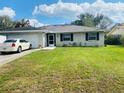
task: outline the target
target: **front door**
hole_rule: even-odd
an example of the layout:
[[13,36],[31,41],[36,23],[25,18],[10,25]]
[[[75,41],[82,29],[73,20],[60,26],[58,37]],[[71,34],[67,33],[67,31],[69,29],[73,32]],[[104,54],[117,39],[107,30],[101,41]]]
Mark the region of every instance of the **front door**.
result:
[[48,34],[48,46],[50,47],[54,47],[55,45],[55,34]]

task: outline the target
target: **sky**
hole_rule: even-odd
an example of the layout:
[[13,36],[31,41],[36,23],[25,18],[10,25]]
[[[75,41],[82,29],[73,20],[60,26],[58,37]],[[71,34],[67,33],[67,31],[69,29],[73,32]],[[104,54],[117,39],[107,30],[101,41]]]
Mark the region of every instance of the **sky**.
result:
[[5,15],[9,16],[12,20],[20,20],[24,18],[30,20],[30,24],[33,26],[38,27],[46,25],[63,24],[67,24],[74,20],[76,20],[78,15],[82,13],[90,13],[94,15],[100,14],[104,14],[106,16],[110,17],[110,19],[112,19],[114,23],[123,23],[124,21],[124,0],[0,0],[0,16],[4,16]]

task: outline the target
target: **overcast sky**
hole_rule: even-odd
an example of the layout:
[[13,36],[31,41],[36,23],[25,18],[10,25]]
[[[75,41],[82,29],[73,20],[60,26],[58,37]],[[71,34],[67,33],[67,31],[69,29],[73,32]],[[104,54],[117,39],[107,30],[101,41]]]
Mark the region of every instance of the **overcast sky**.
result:
[[122,22],[124,22],[124,0],[0,0],[0,16],[6,15],[10,17],[11,19],[16,20],[23,19],[21,18],[29,19],[32,26],[41,26],[49,24],[60,24],[69,23],[73,20],[75,20],[80,13],[90,13],[95,15],[98,14],[103,14],[110,17],[115,23]]

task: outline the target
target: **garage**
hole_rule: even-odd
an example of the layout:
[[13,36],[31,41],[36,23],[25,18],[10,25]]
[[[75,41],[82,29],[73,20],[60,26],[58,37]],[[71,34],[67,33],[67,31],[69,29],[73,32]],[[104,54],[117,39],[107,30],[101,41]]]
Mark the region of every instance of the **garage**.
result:
[[27,31],[10,31],[0,32],[0,36],[6,36],[7,39],[17,38],[22,39],[24,39],[28,41],[32,44],[32,48],[35,48],[44,47],[45,45],[43,41],[44,37],[44,33],[40,31],[36,31],[34,30],[30,31],[26,30]]
[[6,39],[6,35],[0,35],[0,43],[3,43]]

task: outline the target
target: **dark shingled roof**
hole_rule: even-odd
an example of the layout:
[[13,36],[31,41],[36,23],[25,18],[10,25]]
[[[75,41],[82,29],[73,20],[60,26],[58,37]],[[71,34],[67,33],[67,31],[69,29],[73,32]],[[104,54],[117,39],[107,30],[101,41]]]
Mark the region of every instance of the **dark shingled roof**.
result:
[[74,25],[52,25],[48,26],[45,26],[40,28],[41,30],[45,30],[55,32],[85,32],[98,31],[106,31],[104,30],[98,29],[94,27],[78,26]]
[[106,31],[102,29],[98,29],[94,27],[79,26],[73,25],[48,25],[50,26],[45,26],[38,28],[28,29],[24,29],[12,30],[0,31],[0,33],[24,33],[22,32],[27,33],[34,32],[32,33],[36,32],[40,32],[51,33],[58,33],[73,32],[96,32],[94,31],[100,32],[104,32]]

